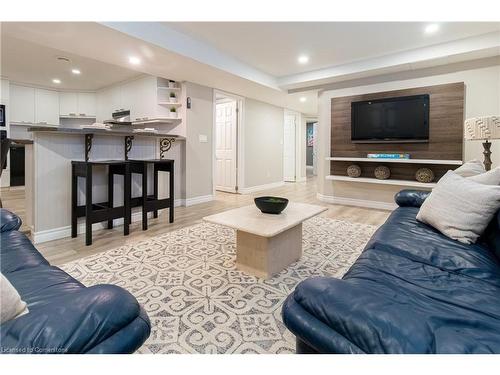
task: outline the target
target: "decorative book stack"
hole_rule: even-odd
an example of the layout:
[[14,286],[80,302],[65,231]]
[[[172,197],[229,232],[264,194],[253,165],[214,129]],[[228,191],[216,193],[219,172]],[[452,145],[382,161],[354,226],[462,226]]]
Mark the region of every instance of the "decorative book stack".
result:
[[410,154],[390,153],[369,153],[368,155],[367,153],[367,158],[380,159],[410,159]]

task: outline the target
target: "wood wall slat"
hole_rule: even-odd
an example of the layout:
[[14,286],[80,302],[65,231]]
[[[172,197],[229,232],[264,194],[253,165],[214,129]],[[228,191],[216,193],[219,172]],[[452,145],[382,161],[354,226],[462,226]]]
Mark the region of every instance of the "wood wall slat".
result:
[[[463,160],[463,134],[465,86],[463,82],[455,83],[374,93],[335,98],[331,99],[331,156],[338,157],[365,157],[369,153],[411,153],[411,158],[420,159],[438,159]],[[428,93],[430,97],[429,126],[429,143],[365,144],[351,143],[351,102],[403,96],[419,95]],[[414,175],[417,169],[426,165],[404,164],[387,165],[391,168],[393,178],[414,180]],[[331,161],[331,174],[346,175],[347,166],[353,163]],[[373,177],[373,171],[379,163],[355,163],[362,164],[363,177]],[[456,166],[427,165],[439,178],[449,169],[455,169]]]

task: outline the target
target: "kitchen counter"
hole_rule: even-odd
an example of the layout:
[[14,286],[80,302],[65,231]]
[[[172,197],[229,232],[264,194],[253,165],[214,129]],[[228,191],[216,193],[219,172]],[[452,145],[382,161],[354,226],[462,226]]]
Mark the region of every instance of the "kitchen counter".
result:
[[85,128],[86,129],[78,128],[48,127],[44,126],[33,126],[28,128],[28,132],[46,132],[62,134],[79,134],[83,135],[88,134],[98,135],[115,136],[144,136],[151,137],[170,138],[174,138],[177,140],[183,140],[186,138],[179,136],[165,133],[133,132],[133,129],[127,130],[124,129],[116,130],[95,129]]
[[[27,129],[33,138],[33,144],[26,144],[25,173],[26,211],[27,223],[31,228],[33,241],[37,243],[71,236],[71,161],[85,161],[96,162],[104,160],[118,160],[135,159],[144,160],[165,158],[175,160],[174,173],[180,177],[175,179],[174,196],[183,199],[183,170],[185,163],[185,137],[169,134],[164,130],[157,133],[133,133],[133,127],[121,127],[113,130],[60,127],[31,126]],[[93,174],[93,197],[95,202],[105,202],[108,198],[108,173],[106,167],[96,167]],[[113,182],[114,188],[114,206],[123,205],[123,178],[115,178]],[[137,174],[132,174],[132,197],[142,196],[142,177]],[[168,197],[170,193],[168,179],[160,178],[158,184],[159,197]],[[77,191],[79,204],[85,201],[85,180],[79,177]],[[142,220],[142,214],[139,207],[132,213],[132,222]],[[152,169],[148,175],[148,186],[152,195],[153,176]],[[84,223],[79,223],[79,232],[84,231]],[[104,227],[99,224],[94,224],[94,231]],[[120,226],[120,219],[115,223]]]
[[11,145],[15,145],[13,146],[20,145],[26,145],[33,144],[33,141],[28,139],[11,139]]

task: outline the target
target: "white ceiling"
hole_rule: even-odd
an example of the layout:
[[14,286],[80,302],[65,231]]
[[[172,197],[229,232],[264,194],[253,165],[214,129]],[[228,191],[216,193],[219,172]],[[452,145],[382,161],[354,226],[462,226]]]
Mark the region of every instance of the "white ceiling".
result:
[[[54,72],[53,58],[61,53],[80,63],[81,77],[66,76],[59,77],[68,88],[84,89],[83,82],[89,90],[140,74],[149,74],[181,81],[188,81],[313,115],[317,113],[317,91],[332,83],[391,74],[500,55],[500,23],[441,23],[439,31],[433,35],[426,35],[423,30],[426,23],[217,23],[115,22],[98,23],[92,22],[45,22],[41,23],[11,22],[2,24],[2,75],[11,75],[13,80],[23,81],[39,79],[49,86],[53,75],[63,70],[70,74],[66,67],[57,66]],[[310,62],[304,66],[297,63],[297,56],[302,53],[310,55]],[[130,56],[140,57],[141,65],[131,66],[128,61]],[[299,100],[306,96],[305,103]]]
[[[277,77],[281,77],[372,58],[447,42],[500,30],[500,22],[454,22],[440,23],[438,32],[428,36],[424,31],[428,23],[420,22],[273,22],[190,22],[174,23],[170,22],[165,24],[192,37],[208,43],[219,50],[266,73]],[[302,65],[297,62],[297,57],[304,53],[310,57],[309,63]]]
[[[13,37],[2,32],[1,41],[1,67],[0,74],[14,82],[31,84],[39,86],[50,87],[66,90],[86,90],[91,91],[138,76],[138,72],[59,50],[37,44]],[[74,67],[81,71],[81,75],[74,75],[71,71]],[[70,59],[70,63],[58,60],[59,55]],[[60,79],[61,83],[56,85],[51,81],[55,78]]]

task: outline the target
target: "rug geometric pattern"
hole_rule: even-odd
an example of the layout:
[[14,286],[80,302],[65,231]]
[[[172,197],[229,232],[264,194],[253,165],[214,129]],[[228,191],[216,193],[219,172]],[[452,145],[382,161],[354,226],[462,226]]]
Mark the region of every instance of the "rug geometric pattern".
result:
[[295,346],[295,338],[282,323],[281,306],[286,298],[300,281],[313,276],[342,277],[357,258],[376,227],[368,225],[316,217],[303,223],[303,257],[271,279],[265,280],[249,275],[235,268],[235,231],[229,228],[207,223],[199,224],[130,244],[66,264],[60,267],[87,286],[105,283],[111,283],[125,288],[135,296],[147,312],[152,324],[151,336],[140,349],[138,353],[293,353]]

